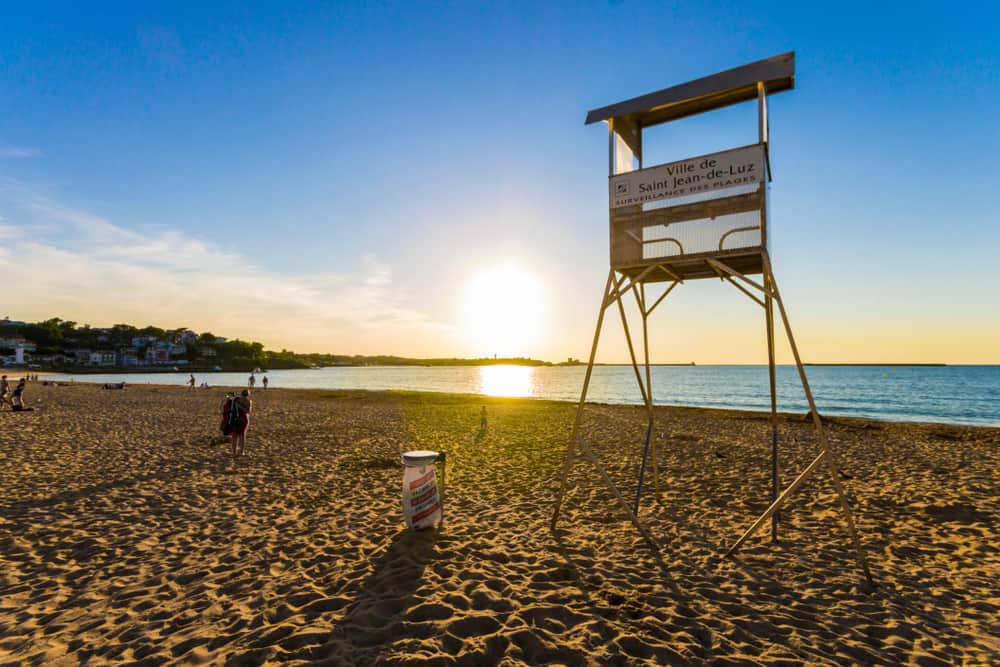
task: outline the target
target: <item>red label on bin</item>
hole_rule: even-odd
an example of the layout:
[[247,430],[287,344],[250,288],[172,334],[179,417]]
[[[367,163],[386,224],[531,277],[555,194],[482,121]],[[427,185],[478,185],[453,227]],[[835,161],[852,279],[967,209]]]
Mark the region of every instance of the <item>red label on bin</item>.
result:
[[414,497],[410,499],[411,507],[416,507],[422,504],[432,497],[437,496],[437,491],[436,487],[431,487],[420,495]]
[[433,505],[425,510],[414,515],[412,522],[415,524],[421,520],[429,516],[439,509],[440,504],[436,502]]
[[431,470],[421,477],[417,479],[410,482],[410,490],[414,489],[427,482],[434,477],[435,472],[432,468]]

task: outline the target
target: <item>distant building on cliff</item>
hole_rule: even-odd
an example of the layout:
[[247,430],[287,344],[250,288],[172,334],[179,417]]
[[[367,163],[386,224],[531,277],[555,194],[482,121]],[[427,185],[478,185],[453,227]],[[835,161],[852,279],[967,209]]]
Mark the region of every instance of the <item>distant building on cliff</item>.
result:
[[170,363],[171,360],[169,347],[152,346],[146,349],[145,360],[149,365],[161,365]]
[[17,335],[12,336],[8,335],[0,337],[0,349],[9,349],[13,350],[18,348],[22,348],[27,352],[34,352],[36,349],[36,344],[33,342],[26,339],[23,336]]
[[140,362],[140,359],[136,351],[132,349],[121,349],[116,352],[116,364],[122,366],[138,366]]
[[88,362],[89,366],[110,367],[115,366],[116,362],[116,353],[112,350],[103,350],[91,352]]

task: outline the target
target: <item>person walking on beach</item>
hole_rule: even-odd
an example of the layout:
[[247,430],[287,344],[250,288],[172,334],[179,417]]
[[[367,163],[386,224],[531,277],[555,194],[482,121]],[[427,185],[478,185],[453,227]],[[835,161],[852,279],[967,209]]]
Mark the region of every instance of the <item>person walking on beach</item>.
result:
[[10,387],[6,375],[3,375],[0,379],[0,410],[4,404],[9,404],[13,409],[13,405],[8,395],[10,392]]
[[251,374],[248,379],[248,387],[252,389],[256,383],[256,379],[254,373],[251,373]]
[[230,427],[232,453],[233,457],[245,455],[246,451],[246,436],[249,426],[252,409],[252,402],[249,396],[249,390],[244,389],[239,397],[232,397],[227,403],[231,410],[235,410],[235,418]]
[[268,379],[266,375],[262,377],[262,385],[264,390],[266,391],[268,386]]
[[23,396],[23,392],[25,388],[27,377],[23,377],[18,383],[13,392],[10,403],[13,410],[16,411],[20,411],[24,410]]
[[188,382],[189,390],[193,389],[195,388],[196,380],[193,374],[190,374],[190,377]]

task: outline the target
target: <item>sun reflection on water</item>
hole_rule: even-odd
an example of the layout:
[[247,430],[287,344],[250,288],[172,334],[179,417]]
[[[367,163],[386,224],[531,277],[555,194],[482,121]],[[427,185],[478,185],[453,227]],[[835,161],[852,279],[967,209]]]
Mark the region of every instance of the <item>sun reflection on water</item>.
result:
[[533,396],[533,383],[534,367],[497,365],[480,367],[480,393],[490,396],[513,397],[526,397]]

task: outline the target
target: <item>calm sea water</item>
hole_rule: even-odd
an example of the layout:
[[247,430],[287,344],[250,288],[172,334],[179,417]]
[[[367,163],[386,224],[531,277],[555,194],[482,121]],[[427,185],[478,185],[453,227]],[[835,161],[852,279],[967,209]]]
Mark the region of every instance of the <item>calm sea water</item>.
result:
[[[822,414],[865,417],[890,420],[1000,426],[1000,366],[895,367],[807,366],[810,385]],[[578,401],[586,367],[535,367],[491,366],[487,367],[342,367],[305,370],[278,370],[267,373],[271,387],[384,390],[391,389],[526,397]],[[767,366],[658,366],[652,368],[653,395],[656,404],[763,410],[769,410]],[[595,368],[587,400],[608,403],[642,404],[631,366],[599,366]],[[783,412],[807,412],[807,403],[794,365],[777,367],[778,407]],[[188,372],[61,376],[51,378],[101,383],[108,382],[186,384]],[[196,373],[197,381],[216,386],[245,386],[247,373]]]

